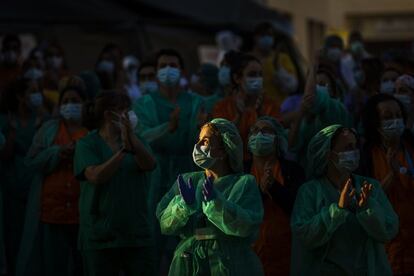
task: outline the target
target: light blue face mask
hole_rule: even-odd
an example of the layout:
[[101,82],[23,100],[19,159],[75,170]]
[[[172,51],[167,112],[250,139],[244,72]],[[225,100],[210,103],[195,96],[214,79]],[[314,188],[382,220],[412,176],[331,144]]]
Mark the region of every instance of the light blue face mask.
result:
[[328,59],[332,61],[333,62],[339,62],[339,61],[341,58],[342,54],[342,50],[338,48],[331,48],[327,50],[327,55]]
[[385,137],[390,139],[395,138],[400,138],[404,132],[405,128],[404,120],[402,119],[393,119],[389,120],[383,120],[382,123],[382,132]]
[[364,49],[364,47],[363,43],[359,41],[356,41],[352,43],[351,42],[350,49],[353,54],[359,54],[363,53]]
[[263,87],[263,78],[261,77],[247,77],[245,83],[245,87],[247,94],[248,94],[252,95],[257,94],[262,91]]
[[25,79],[34,80],[38,80],[42,78],[43,76],[43,71],[36,68],[31,68],[25,72],[24,77]]
[[40,107],[43,103],[43,95],[39,92],[34,93],[30,94],[30,103],[32,107],[36,108]]
[[327,86],[320,85],[316,85],[316,93],[317,93],[330,96],[329,90]]
[[111,61],[105,60],[103,60],[99,62],[97,66],[97,71],[100,72],[108,73],[109,74],[114,72],[115,68],[115,64]]
[[353,150],[349,151],[346,151],[337,153],[338,157],[338,162],[335,164],[338,169],[342,171],[346,171],[346,172],[350,173],[356,170],[359,166],[360,157],[360,153],[359,150]]
[[218,76],[219,82],[221,86],[226,86],[230,84],[231,83],[230,72],[231,71],[229,67],[227,66],[223,66],[219,69]]
[[159,69],[157,73],[157,77],[160,83],[168,87],[172,87],[176,86],[179,82],[181,73],[179,69],[174,67],[166,66],[166,67]]
[[203,169],[209,169],[213,166],[217,160],[217,158],[211,157],[210,151],[210,147],[206,146],[201,146],[197,144],[194,146],[193,153],[193,160],[195,164],[199,167]]
[[258,41],[258,44],[261,49],[267,50],[272,48],[274,43],[274,39],[273,36],[269,35],[263,35],[265,36],[261,36]]
[[385,81],[381,82],[380,92],[386,94],[393,94],[395,90],[395,83],[391,80],[387,81]]
[[140,86],[142,94],[149,94],[158,91],[158,83],[155,81],[146,81],[142,83],[141,84]]
[[264,134],[261,132],[258,133],[250,136],[248,142],[248,147],[251,153],[255,156],[266,156],[271,154],[274,153],[275,149],[275,137],[277,137],[273,134]]
[[60,109],[60,113],[64,119],[69,120],[79,121],[81,118],[82,109],[82,105],[77,103],[69,103],[67,104],[61,105]]

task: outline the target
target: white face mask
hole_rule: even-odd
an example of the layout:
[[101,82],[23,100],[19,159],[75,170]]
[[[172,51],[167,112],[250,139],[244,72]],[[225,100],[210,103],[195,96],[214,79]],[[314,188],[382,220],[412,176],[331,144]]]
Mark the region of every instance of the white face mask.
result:
[[193,155],[193,160],[195,164],[199,167],[203,169],[209,169],[214,166],[217,160],[217,158],[211,157],[211,151],[209,146],[201,146],[197,144],[194,146]]

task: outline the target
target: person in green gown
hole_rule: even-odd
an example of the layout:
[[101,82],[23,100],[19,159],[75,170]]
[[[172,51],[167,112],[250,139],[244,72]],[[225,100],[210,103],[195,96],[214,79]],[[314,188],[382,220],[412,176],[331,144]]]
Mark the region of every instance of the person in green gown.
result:
[[360,156],[357,146],[357,137],[354,130],[338,125],[333,125],[323,129],[314,136],[308,145],[308,162],[307,173],[310,181],[302,185],[298,192],[291,218],[292,240],[291,275],[392,275],[383,244],[389,241],[397,234],[399,225],[398,218],[381,187],[380,183],[376,180],[354,174],[353,171],[358,168]]
[[22,78],[17,80],[11,84],[4,98],[6,109],[0,116],[0,130],[5,137],[5,143],[3,148],[0,152],[0,157],[2,164],[2,179],[1,183],[3,195],[4,233],[5,249],[7,272],[13,275],[15,270],[20,241],[22,234],[27,199],[31,181],[34,171],[25,164],[25,158],[37,129],[50,117],[45,107],[42,88],[39,82],[35,80],[30,80]]
[[155,168],[156,162],[145,143],[134,132],[134,117],[130,111],[130,100],[127,95],[116,92],[102,92],[95,100],[93,104],[84,107],[85,117],[92,118],[88,122],[95,122],[95,129],[77,142],[74,159],[74,173],[81,181],[81,187],[79,203],[79,248],[83,257],[84,267],[84,274],[88,276],[99,275],[109,275],[118,276],[121,270],[126,275],[154,275],[154,243],[147,199],[149,193],[150,177],[149,172]]
[[298,161],[303,168],[307,167],[307,160],[306,155],[308,144],[312,137],[322,129],[333,124],[340,124],[347,127],[353,127],[353,121],[352,117],[347,110],[344,104],[338,99],[331,96],[328,87],[317,84],[317,76],[319,56],[317,55],[315,65],[311,69],[307,80],[300,111],[298,111],[290,127],[289,134],[289,145],[290,151],[296,155]]
[[214,119],[202,127],[199,137],[199,141],[195,144],[192,155],[194,163],[203,170],[179,175],[171,190],[163,197],[157,208],[157,216],[159,220],[162,233],[168,235],[178,236],[182,239],[176,248],[168,275],[263,275],[261,264],[251,247],[257,236],[263,216],[263,209],[260,192],[253,176],[243,173],[243,147],[241,138],[234,124],[224,119]]
[[[202,118],[201,110],[202,100],[198,95],[190,94],[180,88],[179,81],[184,65],[181,56],[177,51],[170,49],[159,50],[156,59],[158,89],[138,99],[134,104],[133,109],[139,119],[137,130],[140,135],[149,143],[157,160],[158,167],[152,174],[149,201],[151,212],[155,213],[156,205],[164,194],[171,188],[171,184],[179,173],[193,171],[195,167],[191,159],[192,147],[196,140]],[[161,236],[159,226],[155,230],[157,234],[157,244],[159,260],[165,263],[169,263],[176,241]],[[156,222],[155,214],[152,219]],[[167,264],[161,267],[169,266]]]

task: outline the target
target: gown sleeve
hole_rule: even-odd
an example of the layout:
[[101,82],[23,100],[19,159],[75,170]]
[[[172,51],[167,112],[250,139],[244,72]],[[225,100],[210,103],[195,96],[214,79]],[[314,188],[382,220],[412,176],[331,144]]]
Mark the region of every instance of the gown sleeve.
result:
[[303,185],[299,190],[292,213],[291,224],[292,232],[306,248],[313,249],[321,246],[328,242],[332,236],[333,233],[345,222],[349,212],[348,210],[339,208],[337,204],[333,203],[328,206],[318,207],[317,199],[322,197],[316,193],[320,192],[316,187],[318,184],[316,180]]
[[263,209],[261,197],[258,187],[253,176],[249,175],[246,175],[235,184],[227,200],[220,192],[216,190],[216,199],[203,204],[203,211],[207,218],[211,222],[224,233],[227,235],[242,237],[247,237],[259,228],[263,218]]

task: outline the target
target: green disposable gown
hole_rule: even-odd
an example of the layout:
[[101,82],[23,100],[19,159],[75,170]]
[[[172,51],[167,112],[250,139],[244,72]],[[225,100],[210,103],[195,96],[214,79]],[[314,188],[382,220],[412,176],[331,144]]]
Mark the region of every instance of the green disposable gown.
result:
[[157,208],[157,214],[163,234],[180,236],[181,240],[175,251],[169,274],[182,276],[191,275],[256,275],[263,275],[259,259],[250,247],[256,238],[263,215],[263,210],[261,198],[254,176],[242,174],[231,174],[215,180],[214,185],[216,198],[208,202],[202,202],[202,186],[205,179],[205,172],[194,172],[183,175],[185,181],[191,178],[196,188],[196,203],[192,206],[188,206],[182,198],[176,185],[164,196]]
[[293,146],[291,150],[295,153],[298,158],[298,162],[305,168],[307,167],[307,159],[305,158],[307,151],[307,147],[309,142],[314,135],[325,127],[335,124],[339,124],[345,127],[352,127],[352,118],[340,100],[329,97],[331,96],[326,92],[318,92],[316,95],[315,102],[311,112],[313,114],[311,119],[306,118],[302,120],[299,129],[298,137],[296,142]]
[[291,275],[366,275],[371,276],[392,275],[391,269],[388,262],[384,247],[384,243],[392,239],[398,233],[398,218],[383,191],[379,183],[375,180],[353,175],[353,183],[358,195],[364,181],[374,185],[367,205],[360,209],[356,207],[356,202],[352,202],[349,209],[340,209],[337,204],[341,193],[324,177],[312,180],[302,185],[298,192],[291,219],[292,236],[293,242],[291,264]]

